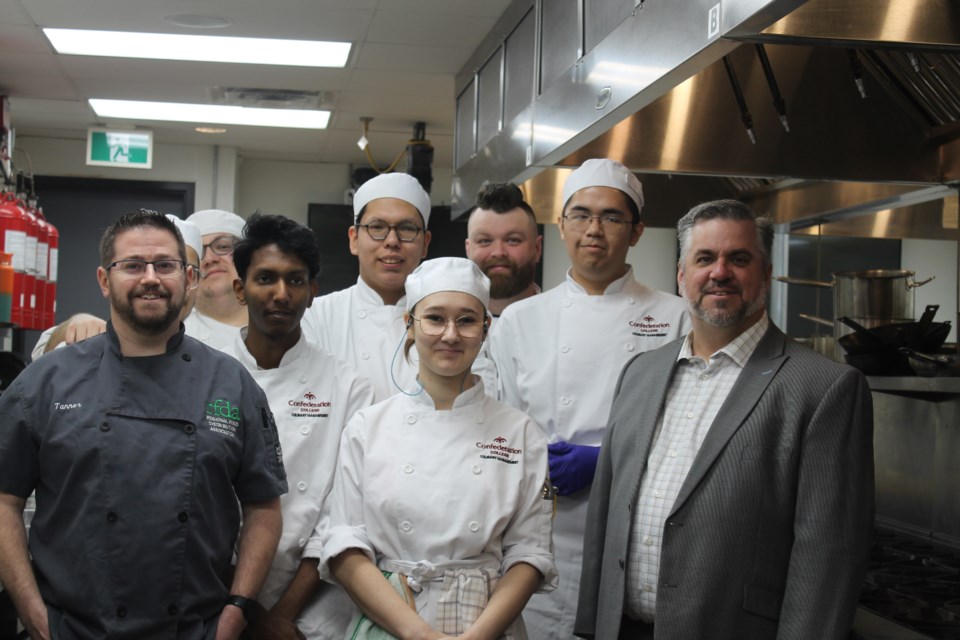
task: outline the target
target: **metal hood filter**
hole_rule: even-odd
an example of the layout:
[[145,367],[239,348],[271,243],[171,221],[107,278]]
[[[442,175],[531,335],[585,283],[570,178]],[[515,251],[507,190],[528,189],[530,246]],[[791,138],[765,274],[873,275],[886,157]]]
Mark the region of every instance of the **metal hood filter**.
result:
[[[949,0],[813,0],[803,3],[721,3],[725,26],[719,39],[705,40],[691,33],[677,48],[695,52],[690,59],[662,73],[663,82],[648,84],[618,106],[639,105],[632,113],[600,115],[583,127],[568,127],[569,139],[537,158],[537,141],[527,167],[486,161],[504,153],[496,138],[456,169],[461,197],[469,201],[470,187],[487,180],[524,180],[527,194],[544,221],[554,220],[561,205],[556,199],[566,169],[594,157],[614,157],[639,173],[649,194],[647,224],[670,227],[693,204],[705,198],[740,197],[795,227],[810,226],[831,211],[839,219],[867,212],[921,206],[932,220],[944,212],[927,204],[955,194],[950,185],[960,182],[960,5]],[[584,122],[586,106],[571,100],[563,107],[550,104],[554,91],[547,87],[529,109],[535,131],[540,115],[556,129],[561,122]],[[735,72],[757,141],[751,142],[722,57]],[[652,16],[664,24],[671,22],[667,12],[678,3],[662,3],[662,14],[633,15],[624,22]],[[600,43],[578,63],[595,69],[602,61],[589,58],[602,52]],[[763,45],[773,77],[766,74],[757,45]],[[633,55],[639,64],[650,54],[638,45]],[[607,38],[623,37],[620,31],[641,26],[623,24]],[[775,109],[772,79],[784,101]],[[575,82],[590,75],[584,70],[567,78]],[[623,95],[625,85],[608,87],[613,95]],[[779,111],[784,111],[790,132],[784,128]],[[683,77],[684,66],[694,68]]]

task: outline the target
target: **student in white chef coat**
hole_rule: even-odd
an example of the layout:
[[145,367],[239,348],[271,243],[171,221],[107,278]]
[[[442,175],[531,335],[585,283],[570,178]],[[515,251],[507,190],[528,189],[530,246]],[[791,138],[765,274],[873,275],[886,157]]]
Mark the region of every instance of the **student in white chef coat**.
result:
[[216,349],[224,350],[232,344],[240,328],[247,324],[247,311],[237,301],[233,291],[233,283],[237,276],[233,261],[233,248],[243,235],[244,219],[231,212],[211,209],[196,212],[187,218],[200,229],[202,236],[201,266],[202,275],[194,309],[184,320],[187,334]]
[[572,639],[579,588],[583,538],[589,493],[618,375],[630,357],[685,336],[690,329],[686,308],[680,297],[651,289],[637,281],[626,259],[628,249],[637,243],[644,228],[639,216],[643,205],[642,187],[636,177],[620,163],[609,160],[588,160],[568,177],[563,190],[564,209],[557,223],[572,264],[564,283],[540,295],[509,305],[491,332],[489,348],[499,375],[501,400],[529,414],[542,427],[549,440],[550,476],[558,494],[554,539],[560,582],[556,592],[532,598],[523,615],[533,639]]
[[320,561],[320,576],[340,582],[365,614],[349,629],[350,637],[365,638],[373,623],[399,638],[526,638],[520,612],[532,592],[553,590],[557,581],[551,548],[552,492],[547,481],[546,439],[529,417],[486,396],[481,379],[469,371],[482,343],[488,320],[489,281],[474,264],[464,258],[440,258],[423,263],[406,281],[408,344],[419,353],[418,387],[357,413],[344,430],[336,481],[329,501],[330,517]]
[[359,409],[372,403],[372,386],[351,367],[308,342],[301,332],[300,321],[316,293],[321,254],[312,230],[284,217],[253,215],[246,224],[244,239],[237,244],[232,255],[239,276],[234,283],[236,299],[248,310],[249,322],[226,351],[240,361],[266,393],[278,430],[290,492],[281,497],[283,528],[277,552],[257,601],[266,608],[247,630],[252,639],[341,639],[354,609],[344,590],[319,581],[316,554],[305,553],[306,544],[317,527],[322,506],[332,486],[342,430],[348,419]]
[[404,334],[404,281],[426,255],[431,236],[427,228],[431,206],[429,197],[415,178],[402,172],[379,175],[363,184],[356,192],[353,203],[355,225],[348,232],[351,253],[359,259],[359,277],[356,285],[318,298],[303,319],[303,328],[309,339],[355,367],[373,383],[377,401],[383,400],[402,389],[415,387],[415,369],[397,350]]

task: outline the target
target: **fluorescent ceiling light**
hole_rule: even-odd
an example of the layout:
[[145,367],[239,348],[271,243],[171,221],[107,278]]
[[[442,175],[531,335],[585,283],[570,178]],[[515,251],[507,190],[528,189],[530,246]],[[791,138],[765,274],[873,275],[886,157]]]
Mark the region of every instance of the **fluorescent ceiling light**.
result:
[[272,109],[214,105],[96,99],[90,99],[89,103],[100,118],[113,118],[241,125],[271,127],[314,129],[326,129],[331,112],[323,110]]
[[44,32],[59,54],[154,59],[317,67],[345,67],[352,44],[344,42],[337,42],[210,36],[44,28]]

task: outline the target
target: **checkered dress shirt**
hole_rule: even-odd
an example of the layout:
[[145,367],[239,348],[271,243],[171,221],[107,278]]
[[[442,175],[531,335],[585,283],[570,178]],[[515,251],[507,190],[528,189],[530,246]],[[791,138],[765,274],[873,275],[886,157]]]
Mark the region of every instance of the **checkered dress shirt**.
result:
[[714,420],[745,365],[768,327],[768,319],[765,313],[760,320],[706,360],[692,354],[691,333],[687,337],[678,355],[676,370],[668,388],[665,405],[657,426],[640,489],[631,532],[626,577],[626,594],[625,611],[632,618],[649,622],[654,620],[663,528],[696,455]]

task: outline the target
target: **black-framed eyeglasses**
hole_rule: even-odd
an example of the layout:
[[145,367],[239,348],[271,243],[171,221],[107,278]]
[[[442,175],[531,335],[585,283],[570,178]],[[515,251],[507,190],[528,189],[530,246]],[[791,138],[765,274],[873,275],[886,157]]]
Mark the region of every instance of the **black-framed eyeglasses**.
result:
[[358,224],[355,226],[365,228],[367,232],[373,240],[380,241],[384,241],[388,237],[391,230],[396,232],[398,239],[402,242],[413,242],[423,229],[415,224],[410,222],[402,222],[396,225],[390,225],[385,222],[379,221],[375,221],[365,224]]
[[125,259],[112,262],[107,268],[107,271],[112,270],[125,276],[136,277],[141,277],[146,273],[148,265],[152,266],[157,277],[171,277],[182,273],[186,265],[185,261],[170,259],[165,259],[149,261],[134,259]]
[[484,320],[476,316],[464,316],[448,319],[442,316],[434,314],[426,314],[419,317],[411,315],[412,318],[418,322],[423,333],[430,336],[442,336],[448,325],[452,323],[458,335],[464,338],[475,338],[480,336],[485,325]]
[[224,256],[232,254],[238,241],[236,237],[232,235],[222,235],[216,237],[209,243],[202,245],[201,260],[208,248],[216,255]]
[[591,224],[594,219],[598,220],[602,228],[608,231],[618,231],[632,223],[628,219],[618,214],[610,214],[592,215],[581,212],[572,212],[561,215],[571,230],[576,231],[586,230]]

